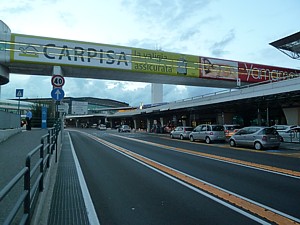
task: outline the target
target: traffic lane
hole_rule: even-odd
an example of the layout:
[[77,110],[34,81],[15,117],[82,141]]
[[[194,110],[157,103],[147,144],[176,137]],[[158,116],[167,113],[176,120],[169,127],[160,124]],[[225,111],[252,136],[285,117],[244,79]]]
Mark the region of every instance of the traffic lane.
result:
[[72,141],[78,158],[99,219],[101,224],[173,224],[257,224],[252,220],[230,209],[221,205],[174,181],[113,150],[79,133],[71,132]]
[[171,167],[210,183],[248,198],[286,213],[295,217],[300,218],[300,207],[299,203],[300,193],[300,180],[298,179],[276,174],[247,167],[205,158],[188,154],[165,149],[139,142],[114,136],[111,137],[107,136],[107,140],[109,140],[115,144]]
[[[180,147],[186,149],[220,156],[230,158],[251,162],[282,168],[296,171],[300,171],[300,158],[296,158],[275,153],[266,151],[259,151],[249,148],[234,148],[230,147],[228,143],[219,143],[207,144],[203,142],[195,141],[197,142],[190,142],[189,140],[171,139],[170,137],[163,135],[164,136],[139,133],[131,134],[120,134],[126,136],[131,136],[137,139],[143,140],[155,143],[168,145],[174,147]],[[283,153],[287,150],[282,150]]]

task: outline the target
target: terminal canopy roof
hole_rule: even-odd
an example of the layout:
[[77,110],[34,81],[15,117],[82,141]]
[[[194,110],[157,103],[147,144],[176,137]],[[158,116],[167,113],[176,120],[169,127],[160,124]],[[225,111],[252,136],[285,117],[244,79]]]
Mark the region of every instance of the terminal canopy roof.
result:
[[291,35],[273,42],[269,44],[271,45],[284,53],[294,59],[299,59],[300,61],[300,32],[298,32],[296,33]]

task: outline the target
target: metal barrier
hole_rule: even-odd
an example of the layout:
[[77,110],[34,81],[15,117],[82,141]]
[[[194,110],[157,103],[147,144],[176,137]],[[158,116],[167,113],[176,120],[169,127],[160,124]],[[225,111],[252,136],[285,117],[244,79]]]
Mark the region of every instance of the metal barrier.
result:
[[[19,219],[19,224],[29,225],[39,196],[39,193],[43,191],[44,187],[44,177],[47,171],[50,166],[50,159],[56,149],[56,156],[57,154],[57,139],[59,132],[60,127],[55,127],[48,129],[48,133],[41,137],[41,144],[40,144],[30,152],[27,154],[25,166],[0,192],[0,203],[10,192],[17,184],[24,177],[24,190],[20,194],[17,201],[4,221],[3,225],[8,225],[12,223],[16,218],[18,213],[23,204],[23,213]],[[33,163],[35,156],[37,162]],[[56,163],[57,161],[57,155],[56,157]]]

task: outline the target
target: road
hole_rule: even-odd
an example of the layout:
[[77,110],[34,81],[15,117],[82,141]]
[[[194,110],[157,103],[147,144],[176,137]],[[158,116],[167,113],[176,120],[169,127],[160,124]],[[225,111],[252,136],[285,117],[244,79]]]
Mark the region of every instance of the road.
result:
[[280,150],[275,152],[263,152],[238,148],[231,148],[227,145],[218,144],[208,145],[203,143],[177,140],[173,140],[166,136],[160,136],[141,133],[118,133],[114,131],[87,130],[84,132],[70,131],[70,136],[90,193],[100,224],[109,225],[118,224],[127,225],[144,224],[181,224],[223,224],[300,224],[300,158],[289,155],[280,154]]

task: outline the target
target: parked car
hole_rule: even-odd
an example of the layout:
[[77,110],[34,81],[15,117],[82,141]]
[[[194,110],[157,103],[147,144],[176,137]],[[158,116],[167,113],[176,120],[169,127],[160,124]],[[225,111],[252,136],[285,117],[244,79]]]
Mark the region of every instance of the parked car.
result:
[[226,138],[223,125],[219,125],[201,124],[203,125],[198,125],[189,135],[189,137],[190,141],[201,140],[202,140],[209,144],[210,143],[216,141],[225,141],[226,139]]
[[100,130],[106,130],[107,129],[105,124],[100,124],[100,126],[99,124],[97,128]]
[[254,126],[252,127],[246,127],[241,129],[230,138],[229,143],[231,147],[238,146],[244,146],[253,147],[257,150],[260,150],[266,148],[278,149],[280,145],[280,142],[281,138],[275,128],[271,127],[266,127]]
[[226,138],[229,138],[234,134],[240,129],[241,129],[241,126],[237,124],[233,125],[222,125],[224,126]]
[[293,126],[291,127],[290,127],[284,130],[277,130],[277,131],[281,137],[283,142],[300,142],[300,126]]
[[273,125],[272,127],[276,129],[277,131],[281,131],[288,130],[294,127],[296,127],[296,125]]
[[97,124],[95,124],[97,123],[93,124],[89,127],[92,128],[97,128]]
[[131,128],[127,125],[123,125],[118,128],[118,132],[131,132]]
[[193,131],[193,127],[185,126],[179,126],[177,127],[173,130],[170,132],[170,137],[173,138],[180,138],[181,140],[186,139],[190,138],[189,137],[189,134]]

